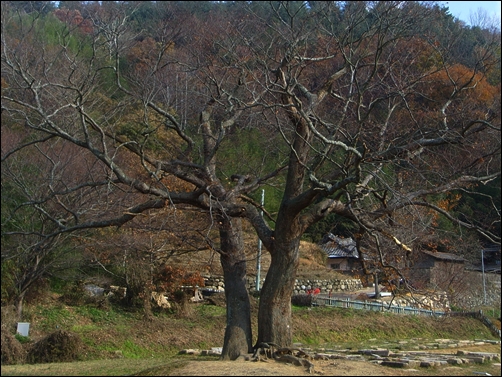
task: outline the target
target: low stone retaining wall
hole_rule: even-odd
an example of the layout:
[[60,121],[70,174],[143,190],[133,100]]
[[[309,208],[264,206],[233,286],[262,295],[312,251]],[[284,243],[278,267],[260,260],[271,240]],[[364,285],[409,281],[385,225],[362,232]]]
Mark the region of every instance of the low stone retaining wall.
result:
[[500,307],[501,303],[501,297],[500,293],[501,289],[501,274],[489,273],[484,274],[485,282],[485,287],[483,287],[483,274],[479,271],[464,271],[462,279],[468,283],[463,287],[462,292],[453,295],[450,299],[452,305],[467,310],[475,310],[481,306],[487,306]]
[[[305,293],[309,290],[319,288],[321,293],[340,292],[348,291],[349,292],[359,290],[364,288],[360,279],[340,279],[342,280],[334,279],[327,280],[315,279],[296,279],[293,294],[301,294]],[[205,281],[205,288],[217,291],[224,291],[225,284],[223,276],[203,276]],[[256,280],[251,277],[247,277],[247,287],[250,292],[256,291]],[[263,286],[264,279],[261,279],[260,287]]]
[[321,292],[320,293],[340,292],[349,291],[356,291],[364,288],[360,279],[345,279],[337,280],[333,279],[329,280],[305,279],[297,279],[294,289],[294,294],[300,294],[305,293],[309,290],[319,288]]
[[393,298],[393,304],[397,306],[412,307],[421,309],[446,311],[450,310],[450,306],[447,294],[445,293],[436,293],[425,296],[420,294],[415,294],[413,297],[405,295],[398,295]]
[[204,278],[205,284],[205,289],[210,289],[214,291],[219,291],[223,292],[225,287],[224,278],[223,276],[201,276]]

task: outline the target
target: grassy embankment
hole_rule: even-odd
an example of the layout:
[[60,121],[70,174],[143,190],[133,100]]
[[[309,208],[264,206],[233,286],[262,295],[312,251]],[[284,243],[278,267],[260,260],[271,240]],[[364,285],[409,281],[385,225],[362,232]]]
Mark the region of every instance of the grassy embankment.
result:
[[[145,321],[140,312],[128,311],[118,306],[98,308],[93,305],[71,306],[55,300],[49,303],[26,306],[26,320],[31,323],[29,340],[33,343],[59,328],[79,335],[83,343],[79,362],[10,366],[2,366],[2,375],[119,375],[140,373],[155,374],[156,368],[162,368],[162,373],[185,364],[190,359],[177,356],[180,349],[187,348],[208,349],[212,347],[221,347],[224,333],[225,321],[225,307],[203,304],[190,304],[183,313],[157,313],[152,320]],[[495,339],[480,321],[469,318],[435,318],[389,314],[349,309],[293,307],[294,341],[310,347],[358,348],[377,345],[389,348],[400,348],[413,347],[419,342],[425,343],[440,338],[471,340],[476,339]],[[257,302],[253,297],[253,311],[256,312]],[[403,344],[403,339],[411,342]],[[252,325],[256,330],[256,321]],[[25,346],[30,347],[29,341]]]

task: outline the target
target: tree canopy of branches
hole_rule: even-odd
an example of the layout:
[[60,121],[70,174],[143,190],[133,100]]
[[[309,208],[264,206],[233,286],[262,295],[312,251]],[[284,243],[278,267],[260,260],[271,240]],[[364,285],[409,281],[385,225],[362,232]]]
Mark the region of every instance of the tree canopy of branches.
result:
[[[299,241],[308,228],[332,215],[352,224],[361,261],[366,254],[377,268],[399,273],[399,259],[415,253],[441,218],[490,242],[501,243],[497,227],[453,210],[463,194],[480,196],[500,215],[493,195],[476,189],[500,178],[500,84],[487,80],[500,66],[500,34],[486,29],[482,43],[476,44],[468,66],[458,62],[450,54],[456,35],[437,35],[443,26],[437,19],[438,9],[416,2],[310,2],[232,3],[191,15],[174,3],[159,5],[155,26],[147,33],[129,22],[141,7],[128,2],[94,3],[77,20],[2,7],[2,130],[23,137],[2,148],[2,167],[20,155],[35,150],[58,170],[59,163],[47,149],[54,143],[79,151],[86,174],[49,176],[39,190],[24,192],[4,224],[31,206],[52,226],[35,231],[44,239],[87,229],[122,226],[143,214],[156,217],[164,207],[191,206],[206,213],[221,238],[217,247],[225,278],[228,317],[222,358],[234,359],[252,350],[250,307],[245,283],[246,269],[241,220],[251,223],[272,258],[260,298],[257,343],[273,342],[283,347],[292,345],[291,296],[299,260]],[[264,186],[278,190],[280,199],[277,210],[260,215],[261,206],[252,198]],[[34,232],[6,227],[1,237],[24,237]]]

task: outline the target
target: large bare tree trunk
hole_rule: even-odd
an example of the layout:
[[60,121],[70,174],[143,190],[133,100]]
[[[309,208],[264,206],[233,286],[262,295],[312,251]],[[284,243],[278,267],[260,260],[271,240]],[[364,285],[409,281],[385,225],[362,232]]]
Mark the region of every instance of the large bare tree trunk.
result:
[[250,303],[249,296],[246,285],[246,257],[242,237],[241,219],[222,218],[220,224],[220,238],[221,246],[220,259],[224,274],[225,284],[225,291],[227,314],[227,322],[221,359],[225,360],[234,360],[241,356],[252,352],[252,337]]
[[271,251],[271,263],[260,296],[260,303],[258,317],[258,335],[257,344],[264,342],[272,342],[276,344],[280,347],[290,347],[292,342],[291,297],[293,292],[299,260],[299,250],[300,238],[295,230],[294,222],[292,220],[279,222],[275,232],[275,238],[274,247]]

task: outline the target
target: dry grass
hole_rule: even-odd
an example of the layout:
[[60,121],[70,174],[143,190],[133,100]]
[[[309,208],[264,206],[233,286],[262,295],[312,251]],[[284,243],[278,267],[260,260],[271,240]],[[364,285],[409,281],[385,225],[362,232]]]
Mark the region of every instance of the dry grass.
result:
[[[44,338],[49,334],[40,330],[46,322],[44,315],[61,311],[67,313],[63,326],[79,334],[87,346],[79,362],[2,366],[2,375],[195,375],[205,368],[225,367],[217,362],[203,361],[210,359],[177,356],[178,351],[185,348],[200,348],[221,347],[224,335],[225,321],[224,301],[219,300],[219,306],[204,304],[192,304],[193,314],[189,317],[181,318],[174,313],[159,315],[148,321],[142,319],[141,313],[99,312],[86,311],[82,308],[59,306],[58,302],[46,303],[47,307],[30,308],[34,313],[30,336],[34,342]],[[320,308],[301,308],[295,307],[293,311],[293,323],[294,341],[314,348],[323,346],[341,348],[365,348],[369,346],[404,347],[399,341],[404,339],[421,338],[424,343],[437,338],[468,339],[493,339],[485,326],[475,319],[467,318],[434,319],[426,317],[404,316],[346,309]],[[251,369],[258,365],[252,364],[234,366],[234,375],[245,375],[291,375],[290,369],[260,364],[260,370]],[[372,364],[352,364],[345,366],[352,375],[368,374],[366,368]],[[254,336],[256,336],[256,318],[258,299],[253,297],[252,304]],[[372,375],[392,375],[392,369],[377,369],[382,373]],[[211,375],[226,375],[216,369],[211,369]],[[449,375],[439,371],[432,371],[427,375]],[[343,375],[339,370],[324,375]],[[454,370],[451,375],[469,375],[461,372]],[[493,375],[493,370],[486,367],[486,371]],[[484,351],[492,352],[496,345]],[[303,375],[300,369],[296,375]]]

